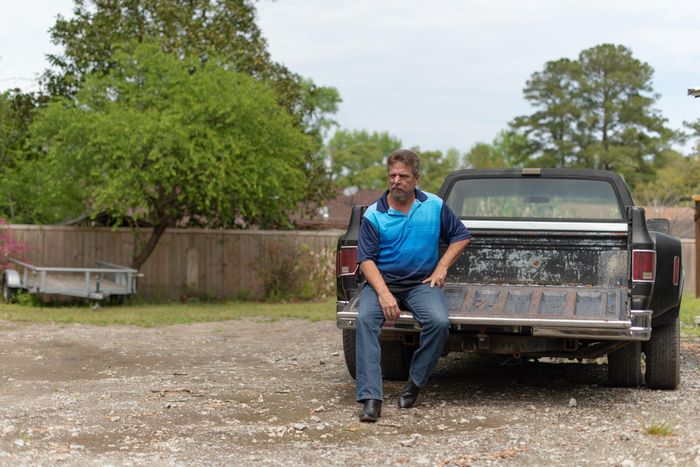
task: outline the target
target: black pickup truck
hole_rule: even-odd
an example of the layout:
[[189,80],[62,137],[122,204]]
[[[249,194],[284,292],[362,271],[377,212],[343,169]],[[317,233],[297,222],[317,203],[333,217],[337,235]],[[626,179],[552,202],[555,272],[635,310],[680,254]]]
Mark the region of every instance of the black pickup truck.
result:
[[[644,209],[635,206],[625,181],[613,172],[594,170],[554,169],[512,169],[504,170],[461,170],[448,175],[438,194],[471,230],[473,240],[449,272],[444,290],[448,299],[451,333],[444,352],[458,351],[537,359],[545,357],[591,359],[607,356],[609,385],[634,388],[642,383],[642,353],[645,358],[645,383],[648,388],[675,389],[680,381],[680,340],[679,315],[684,275],[680,240],[655,227],[664,223],[646,222]],[[345,358],[350,374],[355,377],[355,322],[358,310],[360,288],[365,285],[356,262],[357,239],[365,206],[354,206],[347,231],[337,242],[337,326],[342,329]],[[405,381],[420,329],[410,313],[403,311],[398,320],[385,322],[381,335],[383,377]]]

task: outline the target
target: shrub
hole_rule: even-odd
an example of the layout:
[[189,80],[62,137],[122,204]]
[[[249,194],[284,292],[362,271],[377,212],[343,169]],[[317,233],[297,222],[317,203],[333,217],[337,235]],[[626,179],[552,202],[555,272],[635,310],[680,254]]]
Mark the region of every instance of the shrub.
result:
[[25,251],[25,247],[24,244],[19,242],[12,238],[11,233],[4,218],[0,218],[0,270],[3,270],[9,266],[9,258],[19,255]]
[[320,251],[314,251],[306,244],[302,243],[298,245],[288,242],[274,244],[266,247],[255,263],[251,265],[258,275],[262,288],[263,295],[266,300],[275,301],[294,299],[308,300],[327,297],[334,292],[333,269],[334,249],[326,248]]

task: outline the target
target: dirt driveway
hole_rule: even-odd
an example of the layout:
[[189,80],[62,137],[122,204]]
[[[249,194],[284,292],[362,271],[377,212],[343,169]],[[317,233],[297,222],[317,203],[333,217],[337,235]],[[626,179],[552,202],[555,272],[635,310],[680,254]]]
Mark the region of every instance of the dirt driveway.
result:
[[[354,384],[346,372],[339,335],[333,322],[277,321],[244,320],[161,328],[62,326],[0,322],[0,344],[2,388],[0,407],[0,465],[250,465],[402,464],[417,465],[588,465],[700,465],[700,340],[683,341],[682,386],[672,392],[606,388],[605,365],[493,362],[456,354],[444,358],[416,408],[401,411],[395,406],[400,383],[387,383],[383,418],[375,425],[357,422],[358,405],[353,401]],[[648,434],[649,427],[668,427],[673,433],[666,436]]]

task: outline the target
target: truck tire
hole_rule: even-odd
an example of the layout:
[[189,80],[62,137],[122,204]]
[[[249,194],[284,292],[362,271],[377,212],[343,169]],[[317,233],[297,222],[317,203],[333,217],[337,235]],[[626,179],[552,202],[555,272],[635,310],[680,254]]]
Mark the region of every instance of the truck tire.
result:
[[393,381],[407,381],[409,376],[410,366],[411,361],[415,347],[403,344],[401,341],[381,341],[381,366],[383,379]]
[[648,388],[655,389],[671,390],[676,389],[680,381],[680,321],[677,315],[674,319],[669,322],[663,324],[652,328],[651,338],[645,347],[646,363],[645,379]]
[[[415,348],[411,346],[405,345],[399,341],[381,341],[381,366],[383,379],[390,380],[404,381],[408,379],[410,364]],[[342,331],[344,358],[350,376],[354,379],[356,378],[356,331],[353,329],[343,329]]]
[[343,348],[346,365],[350,375],[354,380],[356,377],[356,334],[354,329],[343,329],[342,332]]
[[608,382],[610,386],[617,387],[638,387],[641,383],[641,342],[631,342],[621,348],[607,354],[608,364]]

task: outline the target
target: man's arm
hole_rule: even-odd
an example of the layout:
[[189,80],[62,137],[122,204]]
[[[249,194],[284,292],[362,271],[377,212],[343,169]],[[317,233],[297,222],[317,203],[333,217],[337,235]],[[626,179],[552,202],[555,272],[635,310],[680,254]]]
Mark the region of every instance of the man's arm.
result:
[[365,278],[377,293],[380,305],[382,309],[385,319],[389,320],[398,318],[400,314],[400,310],[397,301],[389,289],[375,263],[373,260],[365,260],[360,265],[361,270]]
[[435,269],[429,277],[422,281],[422,283],[430,283],[430,287],[434,287],[436,285],[441,288],[444,284],[445,280],[449,268],[458,258],[469,243],[470,243],[471,239],[464,239],[466,240],[457,241],[449,245],[449,246],[439,261]]

